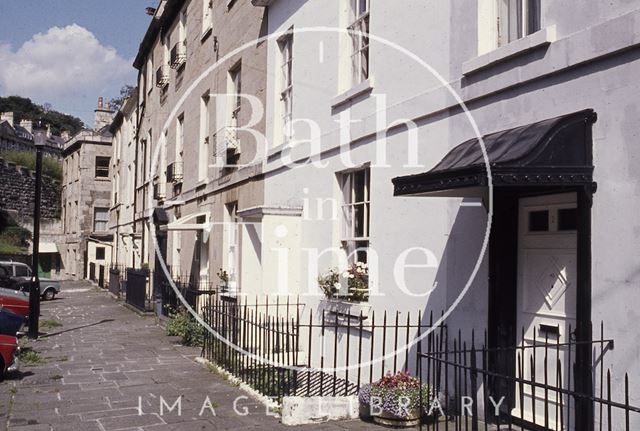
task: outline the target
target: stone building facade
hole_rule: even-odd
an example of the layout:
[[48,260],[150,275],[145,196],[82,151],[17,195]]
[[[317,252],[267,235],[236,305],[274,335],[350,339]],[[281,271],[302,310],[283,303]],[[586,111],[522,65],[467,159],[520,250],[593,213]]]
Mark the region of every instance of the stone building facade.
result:
[[[138,123],[135,132],[134,213],[136,241],[140,237],[140,256],[133,265],[156,267],[154,237],[159,238],[161,251],[173,275],[190,274],[214,280],[217,271],[222,267],[231,274],[231,284],[237,286],[241,279],[240,242],[251,248],[251,239],[239,223],[241,210],[262,206],[263,198],[261,158],[256,156],[262,147],[250,133],[238,129],[252,120],[252,103],[243,94],[251,95],[262,106],[264,101],[266,52],[263,43],[249,43],[260,37],[264,27],[264,13],[247,2],[212,2],[208,0],[170,0],[161,2],[145,35],[134,64],[139,71],[137,110]],[[168,218],[162,227],[153,224],[154,214]],[[264,120],[261,116],[252,129],[264,131]],[[115,135],[125,135],[126,121],[119,129],[114,130]],[[131,223],[126,220],[121,211],[119,225]],[[118,141],[124,153],[124,142]]]
[[122,107],[116,114],[110,128],[113,138],[111,165],[112,191],[112,199],[109,222],[109,229],[113,234],[113,250],[111,264],[117,266],[139,267],[141,263],[141,234],[135,230],[139,227],[134,221],[136,171],[137,155],[136,133],[138,121],[138,101],[136,92],[125,101]]
[[105,279],[111,257],[111,248],[112,234],[108,228],[109,209],[111,205],[111,189],[110,164],[112,152],[112,136],[109,130],[112,112],[99,102],[96,112],[95,128],[82,130],[66,142],[63,152],[62,211],[62,220],[65,243],[61,252],[66,275],[69,279],[82,279],[86,278],[98,281]]

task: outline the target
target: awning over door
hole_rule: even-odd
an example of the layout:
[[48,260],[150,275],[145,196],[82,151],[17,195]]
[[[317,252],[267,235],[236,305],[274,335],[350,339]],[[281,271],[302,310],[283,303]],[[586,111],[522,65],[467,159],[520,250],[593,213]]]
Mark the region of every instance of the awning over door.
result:
[[170,223],[158,226],[161,231],[194,231],[201,230],[207,232],[207,233],[211,231],[212,225],[209,212],[207,211],[187,215]]
[[51,242],[40,242],[39,245],[39,253],[46,254],[46,253],[55,254],[59,252],[56,244]]
[[[493,183],[494,187],[557,185],[578,185],[591,184],[593,168],[592,157],[591,126],[597,119],[595,112],[590,109],[507,130],[486,135],[483,139],[490,164]],[[394,178],[394,195],[399,196],[413,195],[462,197],[481,194],[486,188],[488,181],[487,173],[479,139],[474,138],[455,147],[431,170],[425,173]]]

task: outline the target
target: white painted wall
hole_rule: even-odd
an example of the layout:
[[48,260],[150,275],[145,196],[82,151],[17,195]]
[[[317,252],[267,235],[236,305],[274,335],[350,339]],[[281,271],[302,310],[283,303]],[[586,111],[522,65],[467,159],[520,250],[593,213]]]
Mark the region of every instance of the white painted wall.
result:
[[[543,27],[556,25],[557,41],[532,52],[518,55],[467,77],[461,75],[462,63],[492,49],[489,1],[479,1],[480,9],[460,0],[448,3],[408,1],[401,6],[381,0],[371,0],[371,32],[408,48],[444,76],[470,108],[482,134],[522,125],[588,108],[594,108],[599,118],[593,129],[595,176],[598,186],[593,205],[593,323],[605,320],[606,336],[616,339],[615,351],[607,353],[604,363],[615,368],[614,390],[619,393],[624,372],[636,377],[640,371],[638,337],[634,331],[640,299],[634,292],[639,283],[636,243],[640,234],[640,223],[635,215],[640,209],[637,163],[640,153],[635,143],[640,132],[637,102],[640,90],[635,79],[640,69],[638,55],[640,19],[640,1],[616,1],[585,6],[577,0],[564,2],[543,1]],[[372,94],[389,94],[388,121],[411,117],[419,125],[419,159],[423,168],[404,168],[406,133],[394,134],[387,141],[389,167],[371,170],[371,246],[379,251],[379,272],[371,276],[372,286],[387,296],[370,299],[373,309],[391,311],[440,310],[454,302],[465,283],[481,245],[487,214],[479,207],[459,207],[459,200],[442,198],[393,198],[392,177],[425,171],[437,163],[449,149],[475,135],[463,113],[448,110],[457,106],[454,98],[431,74],[408,58],[374,41],[371,48]],[[308,166],[296,169],[282,169],[277,159],[278,148],[272,149],[273,158],[265,164],[265,200],[269,205],[304,205],[306,214],[316,214],[317,200],[336,196],[335,172],[345,168],[334,151],[340,140],[335,121],[350,107],[352,119],[361,120],[350,128],[351,156],[356,164],[371,162],[375,157],[376,99],[370,95],[332,110],[331,100],[342,91],[340,83],[339,38],[334,35],[296,34],[293,42],[294,118],[310,118],[320,124],[324,169]],[[276,1],[269,7],[269,33],[315,26],[334,26],[342,21],[340,5],[329,6],[321,0],[289,1]],[[447,323],[453,328],[485,330],[487,315],[487,272],[485,261],[469,291]],[[438,270],[409,271],[406,284],[415,292],[425,292],[438,282],[430,296],[417,299],[399,293],[392,278],[394,261],[402,250],[416,246],[430,248],[441,263]],[[300,248],[336,246],[338,224],[334,220],[301,220]],[[271,117],[277,97],[272,78],[267,86],[267,134],[273,141],[276,133]],[[275,74],[278,68],[275,42],[269,44],[268,71]],[[298,289],[304,292],[308,269],[303,252],[299,268],[303,282]],[[632,393],[640,394],[640,381],[632,381]],[[292,150],[293,155],[304,156],[309,147]],[[319,268],[327,268],[334,262],[325,258]]]

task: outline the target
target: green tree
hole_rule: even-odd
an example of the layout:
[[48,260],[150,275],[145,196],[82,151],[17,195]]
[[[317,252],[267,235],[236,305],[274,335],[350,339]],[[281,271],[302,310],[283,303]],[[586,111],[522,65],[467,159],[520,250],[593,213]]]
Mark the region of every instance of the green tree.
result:
[[17,123],[24,119],[35,121],[42,120],[50,126],[53,134],[60,135],[64,130],[73,135],[80,131],[84,127],[84,123],[79,118],[53,110],[50,104],[39,105],[31,101],[31,99],[18,96],[10,96],[6,97],[0,97],[0,112],[14,112],[14,122]]
[[136,89],[136,87],[132,85],[127,84],[120,88],[120,93],[119,97],[114,98],[110,99],[109,104],[111,108],[115,111],[117,111],[121,109],[126,99],[132,95]]

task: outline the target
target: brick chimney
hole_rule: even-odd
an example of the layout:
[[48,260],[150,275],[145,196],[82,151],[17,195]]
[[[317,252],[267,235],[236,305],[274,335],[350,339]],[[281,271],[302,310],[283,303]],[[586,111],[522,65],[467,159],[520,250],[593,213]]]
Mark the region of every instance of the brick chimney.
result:
[[20,126],[27,130],[30,133],[34,132],[33,131],[33,124],[31,120],[28,120],[24,119],[20,121]]
[[12,112],[3,112],[5,113],[0,113],[0,122],[2,121],[6,121],[10,123],[13,127],[14,123],[14,113]]
[[112,122],[113,112],[110,108],[109,103],[105,104],[103,97],[99,97],[97,107],[94,111],[95,112],[94,123],[94,130],[99,130],[108,125]]

